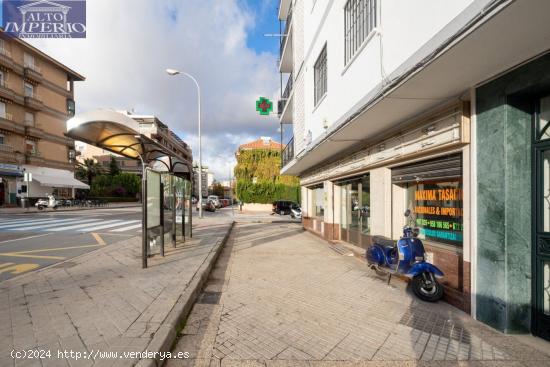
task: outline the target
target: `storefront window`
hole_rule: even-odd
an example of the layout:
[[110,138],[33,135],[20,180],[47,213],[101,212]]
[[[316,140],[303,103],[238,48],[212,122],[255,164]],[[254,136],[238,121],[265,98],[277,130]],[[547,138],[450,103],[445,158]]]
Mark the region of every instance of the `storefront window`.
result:
[[407,184],[407,207],[413,214],[414,223],[420,230],[419,238],[431,241],[461,246],[463,241],[463,194],[461,181],[427,181]]
[[323,185],[319,185],[312,188],[311,187],[312,192],[313,208],[313,213],[315,217],[322,218],[324,217],[324,189]]
[[340,187],[341,193],[341,238],[345,241],[360,245],[368,243],[368,236],[370,232],[370,175],[366,175],[348,180],[335,183]]

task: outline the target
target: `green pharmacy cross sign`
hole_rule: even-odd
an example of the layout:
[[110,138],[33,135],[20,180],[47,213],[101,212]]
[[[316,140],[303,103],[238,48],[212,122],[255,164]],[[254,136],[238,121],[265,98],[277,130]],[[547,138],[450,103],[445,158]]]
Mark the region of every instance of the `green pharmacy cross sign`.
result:
[[257,111],[262,115],[269,115],[272,110],[273,112],[273,103],[268,99],[264,97],[260,97],[256,102],[256,111]]

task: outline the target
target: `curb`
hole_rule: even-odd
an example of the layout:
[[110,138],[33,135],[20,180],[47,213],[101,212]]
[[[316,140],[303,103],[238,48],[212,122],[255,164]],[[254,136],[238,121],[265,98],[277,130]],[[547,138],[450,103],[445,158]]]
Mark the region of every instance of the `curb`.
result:
[[[210,253],[205,261],[200,267],[187,288],[178,300],[146,348],[148,352],[156,354],[170,352],[174,342],[177,338],[178,330],[189,314],[207,280],[210,273],[229,237],[236,222],[231,222],[226,234],[219,242],[217,247],[214,251]],[[165,360],[161,360],[158,358],[141,359],[136,365],[136,367],[160,367],[164,364]]]

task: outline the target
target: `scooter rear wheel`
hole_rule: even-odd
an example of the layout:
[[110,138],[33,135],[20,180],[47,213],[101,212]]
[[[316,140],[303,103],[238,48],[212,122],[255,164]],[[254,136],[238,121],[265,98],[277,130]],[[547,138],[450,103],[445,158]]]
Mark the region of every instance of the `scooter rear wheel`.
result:
[[432,274],[425,273],[427,279],[424,278],[423,274],[419,274],[412,279],[412,287],[413,291],[417,297],[424,301],[431,302],[435,302],[439,300],[443,297],[443,287],[435,278]]

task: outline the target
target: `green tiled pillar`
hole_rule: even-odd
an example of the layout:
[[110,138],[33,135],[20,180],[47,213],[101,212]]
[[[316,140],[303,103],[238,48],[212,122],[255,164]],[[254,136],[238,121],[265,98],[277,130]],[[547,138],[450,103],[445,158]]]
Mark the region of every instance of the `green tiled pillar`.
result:
[[477,89],[476,93],[477,137],[476,143],[477,153],[477,267],[473,274],[476,278],[476,315],[479,320],[505,332],[529,332],[531,311],[531,256],[532,252],[531,237],[532,204],[531,193],[532,180],[531,163],[532,103],[533,97],[550,86],[550,55],[546,55],[503,76]]

